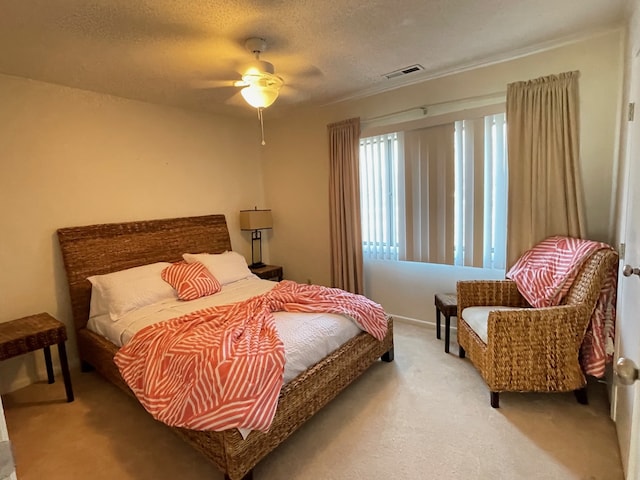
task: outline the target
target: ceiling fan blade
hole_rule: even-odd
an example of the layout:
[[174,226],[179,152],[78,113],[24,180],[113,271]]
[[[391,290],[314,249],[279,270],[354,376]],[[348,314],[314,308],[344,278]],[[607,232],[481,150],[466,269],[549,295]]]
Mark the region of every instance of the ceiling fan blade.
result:
[[292,83],[297,79],[304,80],[321,80],[325,75],[318,67],[312,64],[308,63],[308,60],[300,57],[300,55],[287,54],[285,55],[281,55],[273,59],[276,68],[276,73]]
[[280,88],[279,94],[280,96],[287,97],[292,97],[297,95],[301,92],[300,91],[299,89],[292,85],[286,84],[285,83],[281,89]]
[[231,97],[238,93],[239,89],[231,84],[233,82],[227,82],[226,86],[218,87],[211,87],[203,86],[200,88],[191,88],[188,93],[195,102],[218,103],[224,103]]
[[224,103],[230,105],[238,106],[242,106],[252,108],[246,102],[242,96],[239,90],[238,89],[235,93],[227,98]]
[[195,80],[191,82],[192,88],[201,89],[217,88],[226,87],[235,87],[236,81],[232,80],[227,80],[205,79],[201,79],[199,80]]
[[292,76],[296,78],[309,79],[322,79],[324,76],[323,72],[317,67],[313,65],[309,65],[305,67],[300,69],[287,70],[287,73]]

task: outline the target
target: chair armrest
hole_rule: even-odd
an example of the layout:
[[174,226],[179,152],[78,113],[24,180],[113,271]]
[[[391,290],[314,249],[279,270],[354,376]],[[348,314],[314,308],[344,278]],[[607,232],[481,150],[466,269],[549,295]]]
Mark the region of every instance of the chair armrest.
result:
[[559,358],[568,356],[577,358],[590,318],[590,312],[586,304],[579,304],[542,308],[525,308],[517,310],[490,311],[488,322],[488,350],[492,356],[512,359],[517,358],[522,362],[526,357],[531,361],[536,362],[551,358],[559,362]]
[[474,280],[472,281],[457,281],[457,288],[458,319],[460,318],[462,310],[467,307],[474,306],[495,306],[528,307],[530,306],[518,290],[515,282],[510,280],[480,281]]
[[529,308],[506,311],[491,311],[488,320],[488,341],[482,361],[482,375],[492,391],[570,391],[584,385],[585,378],[579,363],[579,352],[589,320],[590,312],[585,304],[579,304],[545,308]]

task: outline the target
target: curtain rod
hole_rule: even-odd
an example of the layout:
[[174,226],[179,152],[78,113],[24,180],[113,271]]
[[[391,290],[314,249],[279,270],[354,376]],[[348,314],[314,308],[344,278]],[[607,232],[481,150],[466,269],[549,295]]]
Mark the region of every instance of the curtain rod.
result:
[[408,113],[420,111],[425,115],[427,114],[429,108],[426,104],[422,106],[413,107],[407,109],[385,114],[364,119],[363,122],[374,122],[380,120],[387,119],[387,118]]
[[401,120],[409,116],[416,118],[429,115],[436,115],[442,113],[469,108],[494,104],[505,101],[506,91],[501,91],[488,94],[449,101],[418,106],[386,114],[363,119],[361,122],[367,124],[376,124],[392,120],[399,116]]

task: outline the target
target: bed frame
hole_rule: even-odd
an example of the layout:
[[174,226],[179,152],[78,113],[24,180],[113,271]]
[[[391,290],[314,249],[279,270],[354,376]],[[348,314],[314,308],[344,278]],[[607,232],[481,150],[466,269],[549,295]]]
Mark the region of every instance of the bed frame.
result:
[[[79,353],[83,371],[94,369],[128,393],[134,395],[121,377],[113,359],[119,347],[86,328],[89,314],[91,287],[88,277],[160,261],[175,262],[181,260],[184,252],[222,253],[232,248],[224,214],[203,216],[62,228],[57,232],[66,271]],[[389,330],[382,343],[366,333],[361,333],[287,384],[282,389],[274,420],[268,432],[253,431],[244,440],[237,429],[221,431],[197,431],[181,428],[172,428],[176,433],[208,458],[231,480],[251,479],[254,466],[360,375],[379,358],[388,361],[393,361],[393,320],[389,317]]]

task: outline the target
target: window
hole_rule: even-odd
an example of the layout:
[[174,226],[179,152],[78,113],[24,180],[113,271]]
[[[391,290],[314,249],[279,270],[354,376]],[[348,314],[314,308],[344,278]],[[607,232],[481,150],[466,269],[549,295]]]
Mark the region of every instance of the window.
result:
[[506,241],[506,197],[507,193],[505,113],[457,121],[437,126],[364,138],[360,141],[360,171],[363,251],[366,258],[417,261],[500,269],[505,269]]

